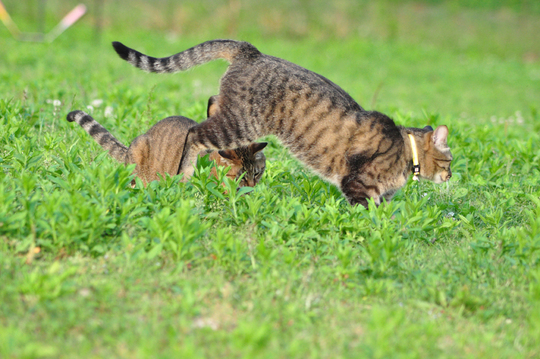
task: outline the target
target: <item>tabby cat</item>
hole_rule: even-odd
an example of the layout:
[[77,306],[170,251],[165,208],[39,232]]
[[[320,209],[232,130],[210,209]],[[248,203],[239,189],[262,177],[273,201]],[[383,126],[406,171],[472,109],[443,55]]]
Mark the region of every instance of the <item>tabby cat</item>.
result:
[[[181,158],[185,140],[189,129],[198,123],[183,116],[173,116],[165,118],[154,125],[144,134],[139,136],[133,140],[129,148],[122,144],[107,130],[89,115],[82,111],[72,111],[67,116],[67,120],[71,122],[75,121],[82,127],[117,161],[127,164],[136,164],[135,173],[142,180],[145,185],[152,181],[161,179],[158,174],[164,177],[167,172],[171,176],[176,175]],[[244,173],[239,186],[255,186],[261,178],[264,172],[266,159],[262,150],[268,143],[253,143],[233,150],[211,151],[210,159],[216,161],[216,165],[227,167],[231,167],[227,173],[227,177],[236,180]],[[212,170],[212,174],[217,177],[215,166]],[[204,155],[208,152],[203,151],[200,155]]]
[[207,120],[190,128],[178,170],[191,176],[190,164],[195,161],[199,152],[206,149],[223,149],[243,146],[265,135],[274,134],[299,159],[321,176],[338,187],[352,205],[360,204],[367,208],[369,197],[379,206],[384,197],[388,202],[398,189],[405,185],[408,176],[413,170],[413,140],[415,145],[419,162],[419,176],[439,183],[450,180],[451,175],[450,164],[452,157],[447,142],[448,130],[446,126],[440,126],[434,131],[428,127],[421,129],[397,126],[387,115],[374,111],[366,111],[351,98],[343,89],[324,77],[285,60],[263,54],[249,43],[230,40],[214,40],[203,43],[172,56],[163,58],[153,58],[129,48],[118,42],[112,44],[120,57],[134,66],[149,72],[170,73],[185,70],[221,57],[231,63],[220,82],[220,93],[215,99],[215,110]]

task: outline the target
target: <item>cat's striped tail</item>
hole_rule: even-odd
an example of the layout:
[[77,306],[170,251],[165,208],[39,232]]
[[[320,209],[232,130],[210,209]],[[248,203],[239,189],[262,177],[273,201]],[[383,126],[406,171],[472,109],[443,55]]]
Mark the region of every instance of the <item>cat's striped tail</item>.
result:
[[96,142],[102,146],[106,150],[108,150],[110,155],[116,160],[123,163],[126,161],[126,157],[128,152],[128,148],[120,142],[106,129],[93,118],[85,112],[78,110],[70,112],[67,116],[67,121],[72,122],[76,122],[92,136]]
[[148,72],[163,73],[172,73],[186,70],[192,67],[206,63],[215,59],[224,59],[231,63],[239,61],[252,61],[262,54],[250,43],[231,40],[211,40],[195,46],[182,52],[168,57],[160,58],[151,57],[129,48],[119,42],[113,42],[112,44],[115,50],[121,58],[127,61],[134,66]]

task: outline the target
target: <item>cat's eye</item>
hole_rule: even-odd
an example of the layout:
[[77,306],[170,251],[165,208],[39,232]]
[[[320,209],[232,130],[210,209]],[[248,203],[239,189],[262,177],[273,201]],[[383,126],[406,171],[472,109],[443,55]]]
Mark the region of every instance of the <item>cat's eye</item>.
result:
[[264,172],[265,168],[261,169],[255,172],[255,176],[258,177],[262,176]]

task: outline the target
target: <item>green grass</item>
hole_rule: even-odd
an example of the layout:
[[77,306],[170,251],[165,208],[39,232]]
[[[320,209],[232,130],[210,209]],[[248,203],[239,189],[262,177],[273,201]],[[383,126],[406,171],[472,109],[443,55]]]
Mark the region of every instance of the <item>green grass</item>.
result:
[[[284,58],[328,77],[348,91],[363,107],[388,113],[399,125],[418,126],[446,124],[450,129],[449,143],[454,155],[452,180],[448,184],[410,183],[398,193],[392,203],[367,210],[349,207],[337,189],[308,172],[271,136],[266,150],[268,168],[260,184],[249,194],[236,193],[234,184],[224,188],[208,177],[210,163],[202,161],[192,182],[183,185],[177,177],[131,189],[131,169],[114,163],[80,127],[66,122],[65,116],[70,110],[87,109],[125,144],[165,116],[182,115],[203,121],[208,97],[217,93],[219,78],[227,66],[221,62],[210,63],[186,73],[164,76],[146,74],[118,59],[109,42],[115,39],[153,55],[166,56],[212,37],[228,37],[218,21],[200,34],[171,38],[156,30],[130,29],[125,21],[105,28],[102,41],[92,41],[93,30],[86,22],[74,27],[51,45],[16,43],[0,28],[0,71],[0,353],[1,358],[148,357],[409,358],[532,358],[540,356],[540,206],[539,65],[505,50],[498,54],[473,41],[469,49],[452,42],[451,31],[433,27],[443,38],[420,44],[404,35],[393,39],[382,36],[315,36],[281,33],[275,36],[251,25],[231,36],[252,41],[263,52]],[[493,13],[485,10],[455,9],[446,14],[440,7],[428,7],[448,24],[454,16],[477,12],[476,33],[485,33]],[[513,38],[514,49],[527,47],[530,33]],[[494,29],[497,38],[508,29]]]

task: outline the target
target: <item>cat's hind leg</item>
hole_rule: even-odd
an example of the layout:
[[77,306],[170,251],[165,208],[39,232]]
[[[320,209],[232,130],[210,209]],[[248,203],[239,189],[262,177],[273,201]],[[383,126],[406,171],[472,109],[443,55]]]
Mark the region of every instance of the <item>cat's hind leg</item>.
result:
[[184,180],[190,179],[194,172],[194,165],[197,159],[197,155],[204,150],[221,150],[237,148],[248,145],[264,135],[258,127],[251,125],[246,121],[226,117],[218,108],[211,117],[199,124],[189,129],[178,171],[178,174],[184,173]]
[[377,206],[379,206],[381,202],[381,194],[378,186],[367,178],[367,176],[349,175],[342,180],[341,186],[341,190],[351,205],[362,204],[367,210],[368,206],[368,199],[372,198]]

